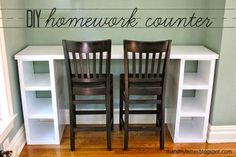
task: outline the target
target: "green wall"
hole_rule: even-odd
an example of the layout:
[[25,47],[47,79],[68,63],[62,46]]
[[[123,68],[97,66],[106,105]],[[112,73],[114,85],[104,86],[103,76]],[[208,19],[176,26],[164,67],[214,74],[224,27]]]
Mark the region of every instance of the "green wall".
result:
[[[220,55],[221,49],[222,31],[224,30],[221,28],[217,29],[207,29],[206,32],[205,42],[205,46],[214,51]],[[211,112],[210,117],[210,121],[212,124],[213,110],[214,112],[215,102],[215,97],[217,81],[219,61],[221,60],[217,60],[215,69],[214,88],[213,88]],[[208,8],[225,8],[225,0],[209,0],[207,3]],[[210,10],[207,12],[208,16],[217,17],[224,17],[224,10],[219,11],[217,12]],[[217,23],[218,25],[223,27],[223,19],[216,22],[219,22]]]
[[[236,64],[235,60],[236,54],[235,52],[236,48],[235,40],[236,34],[236,29],[230,29],[224,28],[222,34],[222,39],[221,43],[220,43],[216,41],[215,42],[216,49],[220,47],[219,55],[220,53],[220,58],[217,65],[216,84],[215,83],[214,100],[213,107],[211,117],[211,124],[214,125],[236,125],[236,113],[235,115],[236,107],[236,75],[235,70]],[[236,26],[236,21],[232,19],[234,17],[235,19],[236,15],[235,10],[231,11],[230,10],[226,10],[224,16],[228,18],[227,20],[224,20],[224,27],[231,26]],[[225,7],[226,8],[236,8],[236,1],[234,0],[226,0]]]
[[[221,45],[222,33],[222,28],[215,29],[209,28],[210,29],[206,29],[206,35],[204,35],[204,41],[206,46],[210,49],[218,53],[220,52]],[[218,19],[214,21],[215,24],[220,27],[223,27],[223,23],[224,19],[223,20],[224,14],[224,10],[217,10],[219,11],[212,10],[208,10],[207,15],[210,17],[216,18]],[[207,0],[207,8],[211,9],[218,8],[225,8],[225,0]]]
[[[139,8],[138,12],[136,17],[140,17],[140,24],[146,20],[146,17],[151,17],[153,18],[161,16],[168,17],[188,17],[192,15],[194,11],[190,10],[182,10],[180,9],[187,8],[207,8],[206,0],[179,0],[177,1],[169,0],[98,0],[100,1],[94,0],[50,0],[50,2],[47,0],[27,0],[26,3],[27,8],[52,8],[54,7],[67,9],[76,8],[82,8],[76,11],[61,10],[57,10],[57,15],[66,17],[70,16],[82,17],[86,16],[97,17],[111,17],[115,16],[117,17],[124,16],[128,17],[132,11],[132,9],[136,7]],[[27,40],[29,44],[61,44],[61,39],[87,40],[106,39],[111,38],[114,44],[121,44],[124,39],[151,40],[172,39],[175,44],[203,44],[204,39],[205,29],[183,29],[179,28],[175,29],[159,28],[125,28],[102,28],[98,29],[88,28],[51,28],[53,29],[47,28],[35,29],[29,28],[27,31]],[[124,9],[131,8],[130,10],[80,10],[86,8],[106,8],[104,9],[120,8]],[[195,10],[196,15],[204,17],[207,13],[207,10]],[[181,10],[141,10],[141,9],[154,8],[160,9],[167,8],[176,8]],[[42,10],[42,17],[47,18],[49,14],[50,10]],[[43,21],[41,24],[44,25]]]
[[[14,61],[14,56],[15,54],[26,46],[26,40],[25,33],[26,35],[25,29],[19,29],[5,28],[4,31],[6,46],[8,64],[10,80],[12,95],[13,109],[17,116],[14,121],[14,127],[12,131],[10,132],[8,136],[10,140],[14,137],[16,133],[23,124],[22,112],[20,94],[17,66],[15,59]],[[4,26],[8,26],[9,24],[14,25],[20,25],[24,23],[24,21],[22,20],[11,20],[7,19],[7,17],[11,17],[24,16],[24,12],[20,11],[13,11],[7,10],[9,11],[4,10],[6,11],[2,11],[3,19],[3,24]],[[24,0],[8,0],[6,1],[1,1],[1,7],[4,8],[23,8],[24,6]],[[1,149],[1,145],[0,143],[0,147]]]

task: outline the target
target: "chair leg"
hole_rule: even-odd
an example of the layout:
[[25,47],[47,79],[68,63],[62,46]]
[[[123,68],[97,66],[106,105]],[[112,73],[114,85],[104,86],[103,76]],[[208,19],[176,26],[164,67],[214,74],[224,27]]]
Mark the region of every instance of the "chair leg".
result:
[[156,104],[156,127],[158,127],[159,123],[158,108],[158,104]]
[[114,130],[114,110],[113,97],[113,85],[112,83],[112,87],[111,91],[112,89],[111,94],[111,98],[110,102],[111,106],[111,116],[110,114],[111,118],[111,122],[112,120],[111,125],[111,130]]
[[[160,114],[161,116],[160,111],[160,106],[159,108],[160,104],[156,104],[156,127],[160,127],[161,125],[160,126],[161,121],[160,123],[161,117]],[[157,100],[160,100],[160,95],[157,95]]]
[[[114,128],[114,115],[113,106],[113,102],[111,102],[111,115],[110,113],[111,121],[111,129],[113,132]],[[113,98],[114,97],[110,98],[113,99]],[[111,99],[111,101],[112,101],[112,100]]]
[[74,128],[71,124],[70,129],[70,147],[71,151],[74,151],[75,149],[75,135]]
[[164,126],[161,127],[160,136],[160,149],[163,150],[164,148],[164,141],[165,137],[164,139],[165,135]]
[[163,150],[164,148],[165,134],[165,119],[164,121],[165,117],[164,108],[162,105],[161,110],[161,121],[160,119],[161,123],[160,126],[161,124],[160,138],[160,149]]
[[107,140],[107,149],[110,150],[111,150],[111,107],[110,100],[108,100],[109,98],[109,96],[106,96],[106,101],[107,99],[106,104],[106,126]]
[[128,112],[129,108],[129,104],[127,102],[129,101],[125,101],[125,119],[124,134],[124,150],[127,150],[128,148],[128,137],[129,139],[128,135],[129,137],[128,132],[128,125],[129,117]]
[[156,104],[156,127],[160,127],[161,126],[160,123],[161,125],[160,119],[161,121],[161,115],[160,117],[161,114],[160,113],[159,104]]
[[75,109],[74,105],[70,105],[70,147],[71,151],[74,151],[75,149],[75,133],[74,129],[76,124],[75,123],[75,116],[74,109]]
[[122,88],[122,81],[120,81],[120,97],[119,102],[120,100],[119,105],[120,106],[119,113],[119,129],[122,130],[122,126],[123,112],[123,106],[122,93],[123,89]]

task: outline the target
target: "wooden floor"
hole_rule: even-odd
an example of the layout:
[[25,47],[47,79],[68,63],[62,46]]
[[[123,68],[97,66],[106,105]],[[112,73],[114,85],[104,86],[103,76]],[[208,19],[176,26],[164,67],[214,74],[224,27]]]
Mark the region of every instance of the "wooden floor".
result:
[[[107,151],[106,147],[106,143],[105,132],[81,132],[76,135],[76,150],[73,152],[70,151],[69,146],[69,129],[67,125],[63,137],[61,141],[61,145],[26,145],[20,155],[20,157],[77,157],[108,157],[114,157],[118,156],[125,157],[143,157],[166,156],[215,156],[229,156],[236,157],[236,143],[214,144],[203,143],[199,144],[174,144],[167,130],[166,133],[166,137],[165,150],[161,151],[159,149],[159,133],[151,132],[131,132],[129,138],[129,147],[128,151],[123,151],[123,132],[119,130],[117,125],[112,134],[112,151]],[[216,152],[218,151],[225,152],[229,151],[230,154],[220,154]],[[213,154],[207,155],[207,153],[217,153]],[[197,154],[193,154],[194,152],[195,150]]]

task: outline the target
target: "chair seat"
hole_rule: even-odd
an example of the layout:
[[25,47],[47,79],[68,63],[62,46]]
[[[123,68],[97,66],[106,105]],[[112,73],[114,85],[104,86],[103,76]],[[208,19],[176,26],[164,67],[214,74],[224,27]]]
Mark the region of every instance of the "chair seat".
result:
[[[141,79],[133,79],[131,73],[129,76],[129,84],[130,88],[131,86],[140,87],[138,86],[143,87],[158,87],[162,86],[162,82],[161,79],[157,78],[145,78],[145,75],[143,75],[142,74]],[[123,84],[124,84],[124,74],[122,74],[124,73],[120,74],[120,79]],[[150,77],[150,75],[147,76]]]
[[[158,80],[155,81],[157,82],[139,82],[141,81],[136,82],[132,81],[134,82],[129,82],[129,94],[132,95],[160,95],[162,90],[162,83]],[[124,74],[120,74],[120,78],[121,88],[124,88],[124,83],[125,85],[124,78]],[[131,76],[130,76],[128,77],[133,77]]]
[[[105,78],[105,81],[99,82],[100,81],[96,82],[95,81],[87,82],[77,82],[79,81],[73,82],[72,80],[72,94],[75,95],[105,95],[106,93],[106,75],[101,75],[101,76],[100,80],[101,79]],[[112,82],[113,78],[113,76],[114,75],[110,74],[110,81],[111,79],[110,84],[112,85],[113,81]],[[112,88],[112,86],[111,87],[110,85],[110,91]]]

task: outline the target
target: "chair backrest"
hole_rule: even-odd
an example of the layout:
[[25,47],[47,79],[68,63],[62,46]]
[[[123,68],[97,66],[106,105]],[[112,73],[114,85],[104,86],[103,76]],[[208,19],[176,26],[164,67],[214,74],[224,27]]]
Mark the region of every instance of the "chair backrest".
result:
[[100,82],[104,81],[105,83],[106,78],[110,75],[111,53],[111,40],[93,41],[74,41],[62,40],[64,52],[67,74],[67,75],[71,81],[71,83],[85,83]]
[[125,80],[126,84],[133,82],[133,83],[138,82],[149,83],[159,82],[163,84],[166,76],[170,54],[171,44],[172,40],[160,41],[136,41],[124,40],[124,62]]

